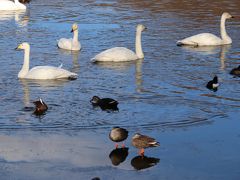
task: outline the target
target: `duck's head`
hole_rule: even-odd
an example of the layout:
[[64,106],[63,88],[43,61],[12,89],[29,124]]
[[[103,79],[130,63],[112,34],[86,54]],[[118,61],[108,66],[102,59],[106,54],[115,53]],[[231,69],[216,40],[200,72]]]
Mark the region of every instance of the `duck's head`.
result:
[[141,135],[140,133],[136,133],[132,138],[133,139],[139,138]]
[[225,11],[222,15],[223,18],[227,19],[234,18],[230,13],[226,12]]
[[93,104],[98,104],[98,103],[100,99],[98,96],[93,96],[91,100],[89,101]]
[[147,29],[144,25],[140,24],[138,24],[136,29],[138,30],[136,31],[143,31]]
[[31,48],[30,47],[29,43],[25,42],[20,44],[19,44],[16,49],[17,50],[23,50]]
[[72,25],[72,29],[71,32],[73,32],[78,29],[78,27],[77,23],[75,23]]
[[218,77],[216,76],[214,76],[213,81],[213,83],[216,83],[214,84],[218,83]]

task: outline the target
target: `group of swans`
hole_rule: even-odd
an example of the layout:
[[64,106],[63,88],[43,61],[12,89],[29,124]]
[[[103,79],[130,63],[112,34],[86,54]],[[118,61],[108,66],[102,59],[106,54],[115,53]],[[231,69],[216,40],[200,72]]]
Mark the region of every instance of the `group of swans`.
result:
[[[24,58],[24,63],[22,68],[18,75],[19,78],[34,79],[48,79],[69,78],[76,78],[76,74],[63,69],[61,67],[43,66],[39,66],[32,68],[29,72],[29,63],[30,45],[27,43],[23,43],[18,46],[17,50],[18,49],[24,49],[25,53]],[[115,47],[104,51],[96,55],[92,60],[94,62],[120,62],[133,61],[139,59],[144,59],[144,54],[142,50],[141,39],[141,34],[146,28],[143,24],[138,24],[136,28],[135,52],[132,51],[124,47]],[[177,45],[205,46],[215,46],[220,45],[231,44],[232,42],[231,38],[228,35],[226,31],[225,24],[226,19],[233,18],[229,13],[225,12],[222,14],[220,27],[221,34],[221,38],[209,33],[203,33],[189,37],[179,41],[177,41]],[[59,48],[72,51],[78,51],[81,49],[81,45],[78,39],[78,26],[75,22],[72,26],[73,38],[68,39],[64,38],[59,39],[57,44]],[[6,0],[0,0],[1,1],[8,1]]]
[[15,10],[13,11],[18,10],[26,10],[26,6],[23,4],[18,1],[20,0],[14,0],[14,2],[9,0],[0,0],[0,10],[9,10],[7,11],[11,10]]

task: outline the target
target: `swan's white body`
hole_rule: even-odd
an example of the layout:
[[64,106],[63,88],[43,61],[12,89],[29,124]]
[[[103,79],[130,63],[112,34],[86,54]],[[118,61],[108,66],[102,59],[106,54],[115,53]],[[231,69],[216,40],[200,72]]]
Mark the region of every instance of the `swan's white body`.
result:
[[0,0],[0,10],[25,10],[26,8],[26,6],[18,1],[19,0],[14,0],[14,2],[13,2],[9,0]]
[[52,79],[60,79],[65,78],[72,79],[76,79],[77,75],[78,74],[73,73],[61,68],[61,66],[57,67],[49,66],[37,66],[29,70],[29,63],[30,49],[30,45],[27,43],[23,43],[19,45],[17,49],[24,49],[24,62],[22,68],[18,74],[18,78],[29,79],[37,79],[41,80]]
[[177,41],[177,45],[184,45],[201,46],[213,46],[220,45],[231,44],[232,42],[232,40],[228,35],[226,31],[225,24],[226,19],[231,18],[233,17],[228,13],[227,14],[226,12],[222,14],[221,19],[220,28],[221,38],[218,37],[213,34],[209,33],[203,33],[192,36],[179,41]]
[[73,34],[73,38],[65,39],[67,38],[60,38],[62,39],[58,40],[58,44],[57,44],[59,48],[67,50],[75,51],[79,51],[81,49],[81,45],[78,39],[78,28],[77,24],[73,24],[72,29]]
[[146,29],[144,25],[139,24],[136,29],[136,40],[135,45],[136,53],[124,47],[115,47],[104,51],[98,54],[93,58],[92,57],[92,61],[97,62],[118,62],[131,61],[144,58],[144,55],[142,50],[141,39],[141,34],[144,29]]

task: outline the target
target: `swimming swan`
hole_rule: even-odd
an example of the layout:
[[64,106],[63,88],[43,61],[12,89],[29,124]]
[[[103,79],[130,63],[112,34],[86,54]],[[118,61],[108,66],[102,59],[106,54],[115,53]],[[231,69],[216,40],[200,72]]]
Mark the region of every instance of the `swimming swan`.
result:
[[115,47],[104,51],[98,54],[93,58],[92,59],[93,62],[102,61],[108,61],[117,62],[130,61],[144,58],[144,55],[142,50],[141,39],[141,33],[147,28],[143,25],[139,24],[136,28],[136,36],[135,47],[136,53],[124,47]]
[[37,79],[41,80],[48,79],[60,79],[65,78],[72,80],[77,78],[77,74],[73,73],[61,68],[61,65],[60,67],[46,66],[37,66],[29,70],[29,63],[30,49],[30,45],[27,43],[25,42],[21,44],[15,49],[18,50],[23,49],[24,51],[24,62],[22,68],[18,74],[18,78],[29,79]]
[[19,0],[14,0],[14,2],[13,2],[9,0],[1,0],[0,3],[0,10],[25,10],[26,8],[26,6],[18,1]]
[[192,36],[176,42],[178,46],[185,45],[202,46],[207,46],[222,45],[231,44],[232,42],[232,40],[228,35],[226,31],[225,24],[226,19],[232,18],[234,17],[229,14],[230,13],[224,12],[221,17],[221,18],[220,28],[221,38],[218,37],[213,34],[209,33],[203,33]]
[[58,44],[57,44],[59,48],[69,50],[77,51],[81,49],[81,45],[79,41],[78,40],[78,26],[75,22],[72,26],[72,28],[71,32],[73,32],[73,38],[65,39],[67,38],[60,38],[62,39],[58,40]]

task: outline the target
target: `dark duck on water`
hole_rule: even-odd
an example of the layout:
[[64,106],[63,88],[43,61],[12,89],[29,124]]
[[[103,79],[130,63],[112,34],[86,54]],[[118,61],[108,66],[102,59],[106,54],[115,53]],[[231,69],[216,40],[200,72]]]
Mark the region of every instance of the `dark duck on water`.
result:
[[214,80],[209,81],[206,86],[207,88],[213,91],[217,91],[219,85],[218,81],[218,77],[216,76],[212,79]]
[[34,106],[35,104],[35,109],[34,114],[37,115],[41,115],[45,113],[48,109],[48,107],[44,101],[43,103],[43,101],[40,97],[39,100],[33,102]]
[[113,110],[118,111],[118,106],[117,108],[118,102],[116,100],[109,98],[102,98],[102,99],[97,96],[93,96],[93,97],[90,102],[91,102],[93,106],[98,106],[103,110]]

